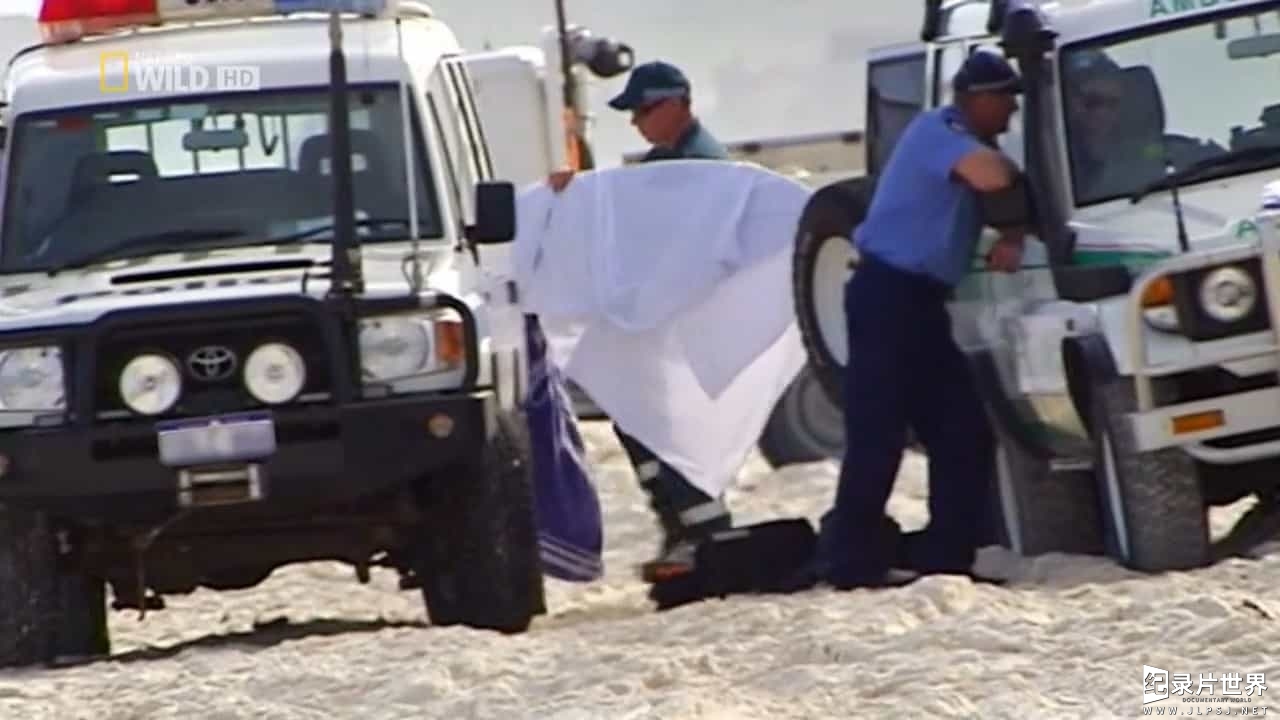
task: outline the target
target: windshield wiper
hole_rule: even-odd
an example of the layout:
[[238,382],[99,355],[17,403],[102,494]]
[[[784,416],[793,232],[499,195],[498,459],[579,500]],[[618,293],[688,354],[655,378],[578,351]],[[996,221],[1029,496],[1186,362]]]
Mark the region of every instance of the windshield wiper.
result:
[[[335,223],[331,223],[290,233],[269,237],[259,242],[255,242],[254,245],[268,245],[285,244],[308,241],[316,236],[335,232]],[[377,228],[387,226],[408,228],[410,224],[409,220],[405,218],[363,218],[354,220],[354,228]]]
[[172,244],[226,239],[247,234],[245,230],[238,228],[215,228],[211,229],[177,229],[131,237],[106,247],[96,249],[50,270],[50,275],[63,271],[86,267],[107,259],[120,259],[137,256],[152,251],[158,246],[164,246]]
[[1203,159],[1174,172],[1148,183],[1130,196],[1130,204],[1136,204],[1153,192],[1169,188],[1175,185],[1181,185],[1210,170],[1240,165],[1245,167],[1256,164],[1263,164],[1269,161],[1280,161],[1280,145],[1267,145],[1239,149]]

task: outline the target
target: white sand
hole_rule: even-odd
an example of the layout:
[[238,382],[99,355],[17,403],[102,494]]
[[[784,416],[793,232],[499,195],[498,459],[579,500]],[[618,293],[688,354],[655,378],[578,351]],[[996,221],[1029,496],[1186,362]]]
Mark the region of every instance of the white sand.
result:
[[[1230,562],[1192,573],[1144,578],[1097,559],[1050,556],[1031,562],[991,550],[979,561],[1016,579],[1010,587],[977,586],[964,579],[937,576],[894,591],[816,592],[778,598],[735,598],[653,613],[631,568],[653,549],[657,535],[644,502],[606,425],[590,422],[585,429],[597,463],[606,513],[608,577],[593,585],[550,584],[551,613],[523,637],[426,627],[417,591],[398,591],[392,573],[380,573],[365,587],[342,565],[289,567],[253,590],[168,597],[169,608],[138,622],[135,610],[112,614],[116,659],[73,668],[0,673],[0,719],[102,719],[488,718],[549,720],[846,718],[851,717],[1042,717],[1063,711],[1083,717],[1141,717],[1143,663],[1190,674],[1263,672],[1278,685],[1253,702],[1259,708],[1280,694],[1280,601],[1275,592],[1280,556]],[[743,522],[800,513],[816,520],[832,496],[836,465],[824,463],[773,471],[753,457],[730,500]],[[890,509],[909,528],[925,520],[923,461],[909,456]],[[1218,705],[1182,705],[1179,710],[1214,712]]]

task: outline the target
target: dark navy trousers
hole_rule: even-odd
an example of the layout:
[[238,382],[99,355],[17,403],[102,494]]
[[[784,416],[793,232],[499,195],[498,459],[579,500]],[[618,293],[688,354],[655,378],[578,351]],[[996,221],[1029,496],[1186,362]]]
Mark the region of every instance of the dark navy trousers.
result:
[[[946,304],[950,289],[927,276],[905,272],[865,254],[844,292],[850,353],[845,380],[844,414],[846,447],[834,503],[822,520],[818,553],[818,575],[838,588],[880,584],[889,568],[903,568],[925,573],[968,573],[978,548],[990,542],[995,440],[965,357],[953,340]],[[886,532],[886,509],[911,427],[928,455],[930,521],[925,530],[901,536],[895,531]]]

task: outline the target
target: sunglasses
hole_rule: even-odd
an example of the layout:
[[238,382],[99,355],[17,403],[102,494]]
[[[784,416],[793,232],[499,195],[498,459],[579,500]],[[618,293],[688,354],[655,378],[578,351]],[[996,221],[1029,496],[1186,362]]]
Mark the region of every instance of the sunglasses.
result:
[[636,107],[633,111],[633,117],[638,119],[646,116],[668,101],[665,99],[661,99]]

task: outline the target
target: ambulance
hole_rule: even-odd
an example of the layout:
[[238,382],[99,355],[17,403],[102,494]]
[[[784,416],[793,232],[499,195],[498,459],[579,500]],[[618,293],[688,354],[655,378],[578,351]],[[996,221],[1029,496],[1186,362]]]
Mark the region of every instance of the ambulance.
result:
[[467,54],[447,24],[425,4],[403,0],[45,0],[37,17],[44,42],[20,52],[8,66],[2,123],[10,130],[0,192],[0,665],[21,665],[108,653],[107,607],[159,610],[166,594],[253,587],[288,563],[327,560],[348,562],[365,583],[372,565],[393,568],[405,589],[420,588],[431,623],[520,633],[546,608],[535,526],[527,432],[520,415],[527,347],[517,297],[500,272],[514,234],[514,185],[542,177],[566,158],[559,47],[572,49],[572,66],[625,68],[618,46],[575,30],[574,41]]
[[[1020,272],[1009,274],[987,271],[982,257],[996,233],[983,235],[970,272],[949,304],[955,338],[969,357],[998,439],[998,488],[1007,545],[1020,553],[1071,552],[1104,554],[1145,573],[1186,570],[1249,551],[1280,532],[1280,292],[1280,107],[1275,90],[1280,70],[1280,0],[925,0],[919,37],[877,47],[867,54],[866,171],[818,189],[797,229],[794,263],[799,320],[813,366],[833,398],[840,398],[841,372],[849,357],[841,292],[860,261],[848,238],[865,216],[877,183],[904,129],[918,114],[951,102],[950,78],[972,52],[995,52],[1013,59],[1025,80],[1020,109],[998,143],[1024,170],[1020,208],[1012,208],[1031,228]],[[1210,533],[1209,513],[1240,502],[1252,505],[1228,533]]]

